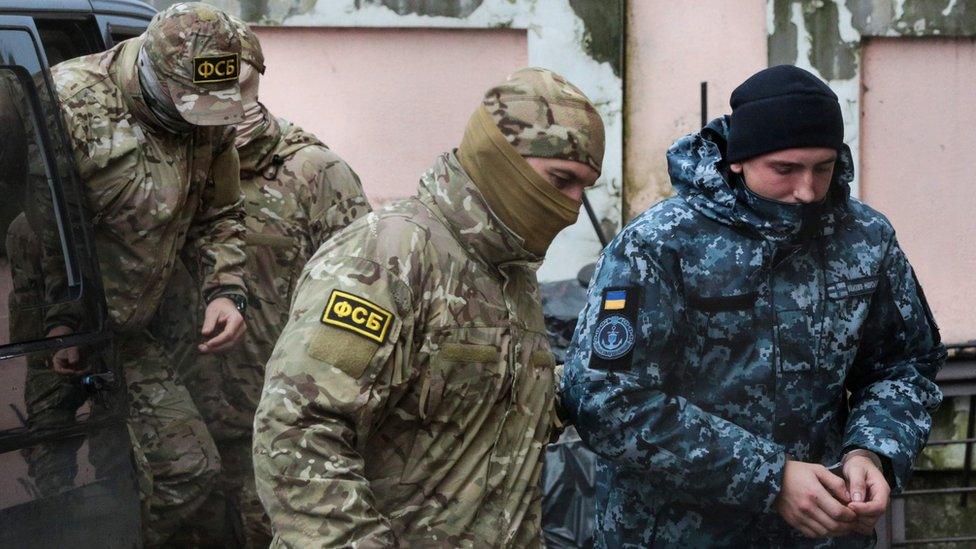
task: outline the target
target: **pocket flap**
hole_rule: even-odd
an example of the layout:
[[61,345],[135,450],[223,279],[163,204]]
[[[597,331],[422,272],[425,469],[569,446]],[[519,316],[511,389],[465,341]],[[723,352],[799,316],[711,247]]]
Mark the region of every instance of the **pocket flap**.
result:
[[484,363],[497,361],[500,355],[499,349],[493,346],[487,345],[464,344],[456,343],[443,343],[437,356],[442,360],[456,362],[479,363]]
[[690,306],[702,312],[716,312],[742,310],[754,308],[758,297],[758,293],[754,291],[747,293],[730,295],[706,296],[701,296],[689,294],[687,298]]
[[547,350],[537,349],[530,354],[530,366],[537,368],[551,368],[555,367],[555,360],[553,354]]

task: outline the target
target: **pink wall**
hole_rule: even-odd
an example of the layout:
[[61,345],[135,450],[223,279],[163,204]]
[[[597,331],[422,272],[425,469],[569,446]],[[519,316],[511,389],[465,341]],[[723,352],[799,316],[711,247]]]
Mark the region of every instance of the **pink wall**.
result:
[[268,67],[261,88],[261,99],[275,115],[287,118],[314,133],[353,166],[362,179],[368,196],[373,203],[414,194],[419,177],[439,153],[458,146],[465,124],[487,88],[527,63],[526,31],[502,29],[482,30],[258,27],[254,29],[259,34]]
[[868,41],[863,51],[861,142],[861,198],[887,215],[898,231],[899,240],[917,272],[946,342],[953,343],[976,340],[973,312],[976,307],[976,174],[976,102],[972,90],[976,79],[976,42],[969,40],[937,39],[877,39]]
[[643,0],[628,3],[628,17],[625,153],[625,192],[628,210],[624,215],[629,219],[671,192],[666,167],[665,152],[676,138],[700,128],[700,82],[709,81],[709,118],[729,112],[728,100],[732,89],[753,73],[767,66],[766,0],[697,0],[690,2],[676,2],[665,0]]

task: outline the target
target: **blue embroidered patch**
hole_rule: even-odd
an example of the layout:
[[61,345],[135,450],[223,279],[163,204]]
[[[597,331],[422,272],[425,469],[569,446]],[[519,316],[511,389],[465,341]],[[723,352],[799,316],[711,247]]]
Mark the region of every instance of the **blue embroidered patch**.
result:
[[592,348],[595,355],[603,360],[615,360],[624,356],[631,351],[635,342],[635,331],[630,320],[623,316],[617,315],[610,315],[599,322],[594,334]]

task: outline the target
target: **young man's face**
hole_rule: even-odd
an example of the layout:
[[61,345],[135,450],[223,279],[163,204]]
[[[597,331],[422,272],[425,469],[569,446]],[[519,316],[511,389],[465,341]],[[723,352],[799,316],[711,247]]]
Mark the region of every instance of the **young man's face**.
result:
[[583,191],[594,184],[600,175],[591,166],[578,162],[562,159],[535,157],[524,157],[530,166],[561,193],[578,203],[582,203]]
[[838,151],[828,148],[794,148],[769,153],[730,165],[731,171],[743,175],[747,186],[751,191],[765,198],[786,203],[815,203],[824,199],[828,191]]

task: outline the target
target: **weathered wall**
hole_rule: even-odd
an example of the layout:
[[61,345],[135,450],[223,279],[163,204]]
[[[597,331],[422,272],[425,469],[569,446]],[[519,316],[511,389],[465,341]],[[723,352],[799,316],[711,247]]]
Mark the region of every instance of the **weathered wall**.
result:
[[[769,64],[794,64],[815,72],[827,81],[840,98],[845,120],[845,140],[851,147],[855,160],[859,165],[861,57],[862,39],[873,37],[976,36],[976,3],[971,0],[768,0]],[[853,190],[858,193],[858,181]]]
[[629,1],[627,47],[625,185],[625,215],[628,220],[671,193],[665,155],[667,149],[676,138],[700,128],[700,82],[708,81],[708,118],[730,112],[728,101],[732,89],[750,75],[766,66],[766,0],[697,0],[691,10],[688,3],[678,3],[661,0]]
[[431,164],[436,155],[458,146],[465,124],[486,88],[528,62],[525,30],[496,29],[492,30],[319,28],[258,27],[257,32],[262,42],[268,69],[262,82],[261,99],[277,116],[283,116],[314,132],[352,165],[362,178],[367,195],[374,204],[414,194],[420,174]]
[[[527,64],[555,70],[577,84],[596,104],[607,126],[607,147],[600,187],[587,192],[606,233],[614,234],[621,221],[623,86],[622,82],[623,0],[207,0],[213,4],[259,25],[278,25],[292,27],[311,27],[495,29],[502,28],[526,30]],[[595,259],[602,247],[584,213],[579,222],[561,233],[553,244],[538,276],[543,280],[573,278],[580,267]],[[346,105],[347,116],[361,124],[378,124],[372,111],[352,112]],[[454,56],[435,51],[422,60],[427,64],[449,66]],[[430,118],[439,117],[437,100],[411,106]],[[292,84],[305,81],[307,70],[276,76]],[[381,76],[412,77],[407,71],[393,67],[400,75],[376,75],[367,82],[376,82]],[[316,121],[303,117],[304,123],[312,127],[326,127],[328,120]],[[158,8],[171,4],[175,0],[151,0]],[[340,151],[347,156],[358,157],[360,152],[351,148]],[[401,194],[412,192],[414,181],[400,189]],[[461,134],[462,126],[451,133],[451,141]],[[462,70],[454,78],[470,74]],[[366,148],[369,144],[359,143],[356,147]],[[303,47],[295,41],[295,48]]]
[[913,264],[947,343],[958,343],[976,339],[976,328],[972,322],[976,284],[976,195],[972,191],[976,178],[972,173],[976,160],[976,103],[973,87],[976,82],[976,39],[925,38],[911,40],[884,38],[868,40],[862,51],[861,196],[869,204],[885,213],[896,227],[900,241]]

